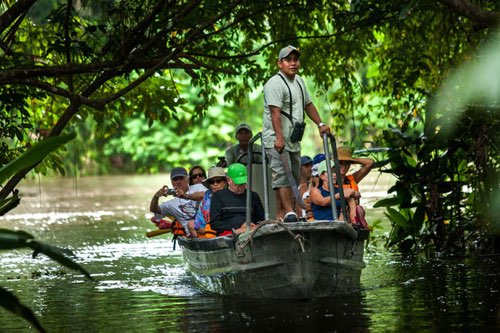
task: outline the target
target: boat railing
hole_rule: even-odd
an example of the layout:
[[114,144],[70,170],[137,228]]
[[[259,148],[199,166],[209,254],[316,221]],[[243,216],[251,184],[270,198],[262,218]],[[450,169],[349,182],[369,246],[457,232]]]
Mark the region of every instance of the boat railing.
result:
[[[343,213],[344,219],[348,217],[347,212],[346,202],[344,198],[344,193],[340,169],[335,138],[332,134],[323,133],[323,145],[327,167],[327,171],[329,184],[334,184],[333,180],[331,160],[333,156],[334,168],[339,192],[341,207],[341,212]],[[253,147],[255,142],[262,139],[262,132],[258,132],[249,142],[247,153],[247,179],[246,216],[246,222],[247,230],[250,230],[251,221],[253,170],[253,158],[254,154]],[[263,183],[263,188],[264,198],[263,202],[265,214],[265,220],[269,220],[270,210],[269,198],[268,175],[267,159],[265,151],[265,146],[261,144],[262,163]],[[332,213],[334,220],[338,220],[338,216],[336,206],[335,191],[330,191]]]
[[[252,197],[253,169],[253,144],[260,139],[262,141],[262,132],[258,132],[249,142],[247,152],[247,182],[246,213],[246,222],[247,230],[250,230],[251,220]],[[267,160],[265,152],[265,148],[263,144],[261,144],[262,164],[264,196],[264,203],[263,201],[264,208],[265,220],[269,220],[269,202],[268,179],[268,175]]]
[[[341,206],[341,210],[343,214],[344,220],[350,215],[347,215],[347,210],[342,181],[340,170],[340,164],[338,158],[336,143],[335,137],[331,134],[323,133],[322,137],[326,163],[327,165],[327,173],[329,184],[334,184],[333,179],[331,162],[332,156],[334,161],[334,171],[335,171]],[[335,193],[334,188],[335,187],[331,186],[330,194],[331,202],[331,207],[334,220],[338,220],[338,216],[336,206]]]

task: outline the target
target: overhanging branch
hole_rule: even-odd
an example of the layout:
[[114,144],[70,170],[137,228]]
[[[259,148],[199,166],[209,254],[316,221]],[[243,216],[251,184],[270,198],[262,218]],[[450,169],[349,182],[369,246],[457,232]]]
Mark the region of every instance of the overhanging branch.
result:
[[500,12],[496,12],[488,11],[474,4],[467,0],[440,0],[440,2],[447,6],[454,12],[462,16],[469,18],[474,24],[477,29],[482,29],[494,27],[498,26],[500,22]]

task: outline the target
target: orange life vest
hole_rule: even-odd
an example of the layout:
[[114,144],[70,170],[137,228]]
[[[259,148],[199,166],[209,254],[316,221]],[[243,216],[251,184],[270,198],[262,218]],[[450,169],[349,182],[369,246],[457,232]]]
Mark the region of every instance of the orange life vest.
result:
[[172,232],[175,238],[179,236],[185,236],[185,232],[184,228],[180,222],[175,219],[174,219],[172,223]]
[[204,229],[205,229],[205,233],[203,234],[198,234],[198,238],[215,238],[216,236],[216,231],[215,231],[211,228],[210,223],[207,223]]
[[348,175],[347,174],[346,179],[348,182],[349,183],[344,183],[343,186],[345,188],[352,188],[354,190],[359,192],[359,188],[355,180],[354,179],[353,175]]

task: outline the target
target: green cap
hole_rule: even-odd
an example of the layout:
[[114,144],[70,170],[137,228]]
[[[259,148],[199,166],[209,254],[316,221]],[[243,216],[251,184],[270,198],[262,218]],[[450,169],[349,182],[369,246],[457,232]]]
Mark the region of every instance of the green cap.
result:
[[227,175],[236,185],[239,185],[247,183],[247,172],[246,168],[243,164],[237,163],[233,163],[235,164],[231,164],[228,168]]

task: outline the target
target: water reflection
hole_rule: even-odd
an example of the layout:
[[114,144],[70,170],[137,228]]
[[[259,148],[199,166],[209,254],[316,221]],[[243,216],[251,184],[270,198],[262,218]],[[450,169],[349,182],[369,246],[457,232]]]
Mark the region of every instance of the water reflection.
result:
[[[77,272],[70,271],[42,256],[31,260],[29,251],[0,252],[0,285],[14,291],[26,305],[31,306],[49,332],[270,332],[277,331],[300,332],[351,332],[500,331],[499,294],[500,271],[499,258],[457,259],[427,261],[417,258],[403,260],[379,246],[371,246],[365,257],[367,265],[362,274],[362,288],[359,292],[311,301],[251,300],[211,296],[195,288],[191,277],[183,267],[180,250],[173,251],[170,238],[164,236],[148,239],[143,235],[152,227],[145,217],[151,194],[149,190],[164,182],[162,177],[103,177],[80,181],[77,191],[71,184],[71,180],[52,180],[38,189],[36,184],[22,192],[34,194],[24,198],[21,206],[13,214],[0,219],[0,227],[30,231],[41,241],[73,249],[79,261],[95,278],[96,282],[90,282]],[[29,332],[29,324],[0,309],[0,332]]]

